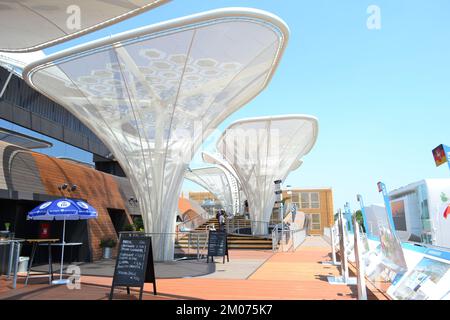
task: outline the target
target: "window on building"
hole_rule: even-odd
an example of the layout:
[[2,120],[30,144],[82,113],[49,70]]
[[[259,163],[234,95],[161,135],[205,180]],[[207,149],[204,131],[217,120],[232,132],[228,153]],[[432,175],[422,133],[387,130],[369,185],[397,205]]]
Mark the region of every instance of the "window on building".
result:
[[311,208],[316,209],[318,209],[320,207],[319,198],[319,193],[317,192],[313,192],[311,193],[310,194]]
[[[299,208],[306,209],[319,209],[320,207],[320,201],[319,192],[301,192],[299,197],[300,202],[298,203],[299,202],[296,203]],[[293,197],[293,202],[295,202],[294,199],[294,194]],[[297,202],[298,200],[298,194],[297,196]]]
[[320,230],[321,228],[320,214],[312,214],[311,217],[311,229],[314,230]]

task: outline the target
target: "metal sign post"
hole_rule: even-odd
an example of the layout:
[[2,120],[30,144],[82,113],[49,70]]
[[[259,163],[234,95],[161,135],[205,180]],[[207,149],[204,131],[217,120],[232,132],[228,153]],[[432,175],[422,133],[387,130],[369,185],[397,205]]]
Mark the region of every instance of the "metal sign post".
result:
[[351,218],[352,216],[349,203],[347,201],[344,206],[345,215],[346,221],[346,227],[349,231],[353,233],[353,226],[351,222]]
[[382,182],[378,182],[378,191],[382,193],[385,205],[386,211],[388,218],[388,222],[390,226],[392,232],[395,233],[395,225],[393,219],[392,209],[390,204],[390,200],[385,184]]
[[345,233],[342,214],[341,210],[339,210],[338,217],[339,235],[340,235],[339,239],[340,245],[339,251],[341,263],[341,267],[340,270],[341,276],[337,277],[328,276],[328,282],[333,285],[356,285],[357,283],[356,278],[353,277],[349,277],[348,262],[346,249],[345,244],[346,244]]
[[330,230],[331,236],[331,243],[332,257],[332,261],[322,261],[321,264],[326,265],[340,266],[342,262],[338,262],[336,258],[336,239],[338,235],[338,233],[336,230],[336,223],[338,222],[335,222],[331,228]]
[[284,222],[283,224],[284,216],[284,211],[283,213],[284,208],[282,198],[282,193],[281,186],[282,180],[276,180],[274,181],[275,185],[275,204],[278,205],[279,212],[279,216],[281,228],[281,237],[283,241],[284,231]]
[[367,223],[367,218],[365,210],[364,201],[363,203],[363,198],[359,193],[357,196],[357,201],[359,202],[363,219],[363,223],[365,231],[365,232],[369,237],[371,234],[371,230],[369,230]]
[[356,219],[356,216],[353,216],[352,223],[354,227],[354,246],[355,258],[357,274],[357,284],[358,300],[367,300],[367,293],[365,281],[365,266],[362,260],[362,253],[360,250],[361,246],[360,237],[360,227]]

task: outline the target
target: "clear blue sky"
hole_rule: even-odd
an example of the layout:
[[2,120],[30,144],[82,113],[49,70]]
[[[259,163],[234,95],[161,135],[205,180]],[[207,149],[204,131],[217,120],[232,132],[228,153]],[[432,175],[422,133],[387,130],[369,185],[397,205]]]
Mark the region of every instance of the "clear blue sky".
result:
[[[440,143],[450,144],[449,128],[450,110],[450,1],[446,0],[374,0],[370,1],[360,0],[259,0],[255,1],[223,0],[206,1],[194,0],[174,0],[168,4],[107,29],[71,42],[73,44],[129,29],[215,8],[235,6],[260,8],[276,14],[289,25],[291,33],[290,42],[276,74],[267,89],[254,100],[225,121],[220,128],[224,129],[232,122],[240,118],[279,114],[301,113],[314,115],[319,118],[320,131],[318,141],[311,153],[305,157],[303,167],[290,175],[286,183],[298,187],[318,187],[329,186],[333,188],[335,207],[342,207],[347,200],[356,209],[356,194],[361,193],[365,198],[366,204],[382,202],[375,184],[382,179],[390,190],[424,178],[445,178],[450,176],[447,166],[435,167],[431,150]],[[367,8],[372,3],[381,8],[381,30],[370,30],[366,28]],[[86,159],[86,155],[78,151],[56,148],[56,153],[66,153]],[[184,190],[199,189],[191,184],[185,184]],[[195,160],[191,167],[200,166]]]

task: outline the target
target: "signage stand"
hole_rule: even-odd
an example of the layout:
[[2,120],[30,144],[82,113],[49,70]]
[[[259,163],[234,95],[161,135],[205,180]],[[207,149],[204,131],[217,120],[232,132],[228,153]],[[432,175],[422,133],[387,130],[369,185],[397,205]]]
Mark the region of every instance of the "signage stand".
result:
[[223,256],[223,263],[225,263],[225,255],[227,258],[227,262],[229,262],[228,243],[227,233],[224,231],[211,231],[210,229],[208,239],[208,244],[207,263],[209,263],[209,259],[211,256],[211,262],[214,262],[214,256]]
[[332,257],[332,261],[322,261],[321,264],[323,265],[327,265],[340,266],[342,262],[338,262],[336,258],[336,239],[337,233],[336,235],[335,225],[333,225],[330,230],[331,234],[331,241]]
[[127,294],[130,294],[130,287],[140,287],[139,300],[142,300],[144,284],[149,282],[153,283],[153,291],[154,295],[157,295],[156,286],[156,279],[154,269],[154,263],[153,258],[151,237],[141,233],[137,234],[130,233],[125,235],[120,235],[119,248],[116,261],[111,289],[109,297],[110,301],[113,297],[114,293],[114,288],[119,286],[127,288]]
[[329,283],[333,285],[357,285],[356,277],[349,277],[348,263],[348,259],[345,244],[346,241],[345,236],[345,232],[343,222],[342,213],[340,209],[338,215],[339,236],[339,240],[340,244],[339,248],[339,252],[341,263],[340,274],[342,275],[335,277],[331,276],[327,277]]

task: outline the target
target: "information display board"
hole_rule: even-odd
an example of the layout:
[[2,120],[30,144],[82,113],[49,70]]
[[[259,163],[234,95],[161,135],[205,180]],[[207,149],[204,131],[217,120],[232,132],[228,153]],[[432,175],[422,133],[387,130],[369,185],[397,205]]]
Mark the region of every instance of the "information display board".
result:
[[139,299],[142,299],[142,295],[144,283],[149,282],[153,283],[154,294],[157,295],[152,248],[151,237],[143,235],[129,235],[120,237],[119,248],[117,256],[113,279],[110,295],[109,299],[112,299],[115,286],[122,286],[126,287],[129,294],[129,287],[140,287],[140,294]]
[[[391,297],[397,300],[433,300],[450,299],[449,295],[450,291],[450,260],[438,258],[426,253],[413,269],[406,273],[396,285],[391,286],[387,292]],[[431,253],[437,250],[429,250],[428,253]]]
[[223,263],[225,263],[225,256],[227,257],[227,261],[229,262],[228,247],[227,234],[226,232],[218,231],[210,231],[209,233],[208,246],[207,261],[209,264],[209,257],[213,261],[215,256],[222,256],[223,258]]

